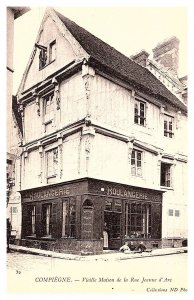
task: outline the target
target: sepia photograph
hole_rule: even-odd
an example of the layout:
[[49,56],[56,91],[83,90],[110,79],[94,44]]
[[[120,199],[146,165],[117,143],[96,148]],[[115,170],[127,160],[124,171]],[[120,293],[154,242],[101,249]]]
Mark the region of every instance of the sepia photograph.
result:
[[175,4],[170,6],[120,4],[92,5],[69,5],[45,2],[42,6],[33,6],[27,0],[25,6],[6,6],[6,104],[6,235],[7,239],[6,260],[7,294],[61,293],[128,294],[188,296],[188,80],[188,6]]

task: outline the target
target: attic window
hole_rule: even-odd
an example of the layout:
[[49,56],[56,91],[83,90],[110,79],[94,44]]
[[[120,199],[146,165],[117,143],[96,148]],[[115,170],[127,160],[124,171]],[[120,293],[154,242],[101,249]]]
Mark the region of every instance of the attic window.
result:
[[43,66],[44,68],[47,62],[47,47],[37,44],[34,45],[39,49],[40,49],[39,58],[39,70],[43,68]]
[[49,44],[49,63],[55,60],[56,56],[56,40],[55,40]]

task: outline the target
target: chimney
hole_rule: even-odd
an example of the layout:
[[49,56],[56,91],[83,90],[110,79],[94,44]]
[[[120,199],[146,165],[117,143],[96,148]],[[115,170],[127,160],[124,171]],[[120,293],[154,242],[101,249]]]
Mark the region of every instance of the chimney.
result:
[[130,56],[130,59],[142,66],[145,67],[147,66],[147,61],[149,56],[149,52],[148,54],[145,50],[141,50],[141,51],[134,55]]
[[164,67],[174,75],[176,76],[178,75],[179,55],[179,40],[174,36],[165,41],[161,43],[159,43],[153,50],[152,48],[153,53],[153,57],[155,61],[159,63],[160,65]]

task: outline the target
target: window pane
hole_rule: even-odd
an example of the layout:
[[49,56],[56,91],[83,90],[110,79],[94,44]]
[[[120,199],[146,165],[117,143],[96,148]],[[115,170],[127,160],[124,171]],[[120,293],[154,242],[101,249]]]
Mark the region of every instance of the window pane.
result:
[[75,199],[70,199],[69,214],[69,236],[71,237],[75,237],[75,230],[76,214],[76,204]]
[[68,208],[68,202],[69,201],[65,200],[63,202],[63,214],[62,229],[62,236],[67,236],[67,232],[68,222],[67,218]]
[[105,210],[113,211],[111,210],[113,210],[112,203],[112,199],[106,199],[105,206]]
[[137,152],[137,160],[141,161],[141,152]]
[[138,167],[137,170],[137,175],[140,176],[142,175],[142,169]]
[[131,164],[134,165],[135,165],[135,159],[131,159]]
[[54,59],[55,61],[56,55],[56,41],[55,41],[50,44],[49,53],[50,51],[49,56],[49,60],[51,63]]
[[134,121],[137,125],[138,124],[138,120],[139,120],[138,116],[136,116],[134,117]]
[[165,186],[170,187],[171,185],[171,170],[170,172],[171,165],[166,163],[161,163],[161,186]]
[[179,210],[175,210],[175,216],[178,217],[180,216],[180,211]]
[[144,114],[145,110],[145,104],[140,102],[140,116],[143,117],[144,117],[145,113]]
[[164,136],[172,138],[173,136],[173,122],[174,118],[167,115],[164,115]]
[[131,174],[134,175],[141,176],[142,174],[142,153],[139,151],[134,150],[132,151],[131,166]]
[[57,174],[58,162],[58,148],[56,148],[46,152],[46,157],[47,157],[46,161],[47,165],[47,177],[49,177],[53,176]]
[[140,125],[143,125],[144,127],[144,118],[141,118],[140,116]]
[[173,216],[173,210],[171,209],[169,209],[169,216]]

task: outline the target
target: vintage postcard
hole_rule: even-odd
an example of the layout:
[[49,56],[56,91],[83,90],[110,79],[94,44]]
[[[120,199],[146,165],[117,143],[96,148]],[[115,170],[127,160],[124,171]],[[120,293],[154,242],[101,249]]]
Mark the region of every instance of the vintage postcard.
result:
[[32,6],[26,1],[25,5],[6,5],[7,31],[7,152],[6,159],[7,181],[6,204],[7,256],[7,293],[11,295],[24,294],[71,294],[126,294],[188,296],[188,141],[187,136],[188,116],[188,37],[188,5],[135,5],[129,2],[91,5],[61,5],[48,3],[44,6]]

